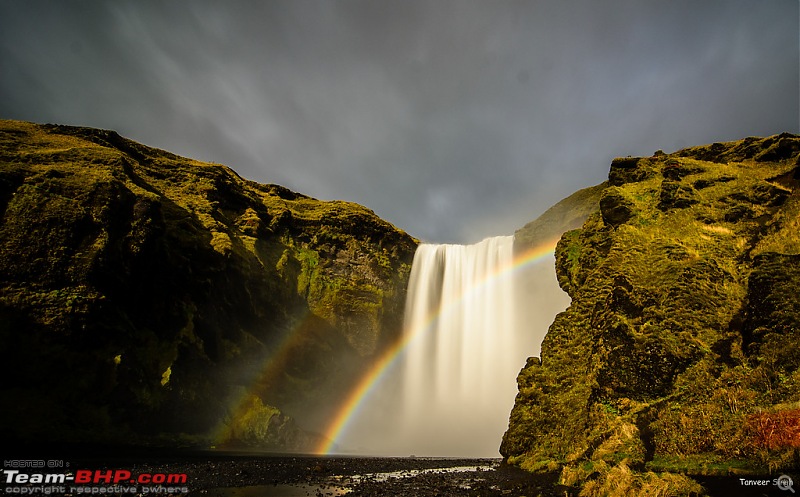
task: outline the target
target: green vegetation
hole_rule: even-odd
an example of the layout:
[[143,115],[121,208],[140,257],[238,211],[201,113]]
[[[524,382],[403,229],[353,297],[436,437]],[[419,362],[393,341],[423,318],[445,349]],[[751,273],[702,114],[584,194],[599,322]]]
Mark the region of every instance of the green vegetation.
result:
[[320,441],[319,436],[309,434],[298,427],[292,418],[285,415],[278,409],[265,403],[257,396],[252,395],[245,398],[241,403],[234,417],[225,428],[221,437],[215,442],[219,445],[240,448],[257,448],[262,449],[303,451],[319,445]]
[[787,134],[691,148],[668,155],[615,160],[594,212],[588,216],[581,229],[565,233],[556,250],[558,281],[573,300],[568,310],[557,316],[543,342],[541,361],[530,361],[518,377],[520,391],[500,450],[509,462],[534,471],[562,468],[561,483],[583,487],[580,495],[687,495],[700,492],[695,482],[683,475],[749,473],[795,469],[800,465],[800,235],[799,225],[800,137]]
[[[277,186],[246,181],[226,166],[199,162],[132,142],[111,131],[0,120],[0,338],[4,342],[2,361],[18,375],[4,386],[3,426],[9,439],[36,440],[160,441],[181,440],[204,441],[221,423],[241,427],[251,443],[268,420],[266,407],[240,411],[228,392],[244,388],[285,415],[300,416],[313,412],[312,424],[332,413],[355,376],[400,333],[406,282],[417,241],[359,205],[341,201],[320,201]],[[278,431],[291,429],[282,421],[262,440],[273,449]]]

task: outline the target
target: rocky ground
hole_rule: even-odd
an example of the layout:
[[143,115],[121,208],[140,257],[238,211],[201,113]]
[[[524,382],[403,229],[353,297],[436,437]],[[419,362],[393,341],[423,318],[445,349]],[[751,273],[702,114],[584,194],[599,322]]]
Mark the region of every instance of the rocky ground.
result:
[[[81,469],[104,472],[108,470],[125,469],[133,475],[150,474],[187,474],[186,484],[164,486],[176,491],[187,488],[190,496],[219,497],[314,497],[346,495],[357,496],[522,496],[564,497],[577,494],[574,490],[557,484],[558,473],[532,474],[515,467],[501,464],[500,459],[472,459],[405,457],[367,457],[246,454],[216,451],[167,451],[146,449],[122,452],[102,449],[85,450],[69,446],[68,450],[48,451],[49,458],[41,452],[15,451],[15,459],[62,461],[68,466],[53,469],[46,472],[67,472],[74,475]],[[138,485],[138,492],[123,495],[149,495],[155,492],[155,485]],[[89,488],[108,485],[88,484]]]
[[[122,457],[97,454],[73,459],[70,468],[102,469],[125,468],[136,474],[149,473],[186,474],[189,496],[219,497],[334,497],[342,495],[391,497],[396,496],[442,497],[459,496],[506,496],[577,497],[579,488],[558,485],[558,472],[534,474],[501,463],[499,459],[391,458],[369,457],[330,457],[217,453],[201,452],[197,453],[165,454],[147,453]],[[768,495],[740,487],[737,477],[697,477],[709,496],[736,495]]]
[[[305,457],[278,456],[274,457],[245,457],[205,459],[153,465],[149,464],[138,465],[137,470],[189,474],[191,495],[226,496],[275,496],[292,495],[331,496],[347,494],[353,496],[483,496],[522,495],[563,496],[570,493],[568,488],[556,484],[557,474],[534,475],[511,466],[501,465],[499,459],[380,458],[344,457]],[[294,493],[285,485],[299,485]]]

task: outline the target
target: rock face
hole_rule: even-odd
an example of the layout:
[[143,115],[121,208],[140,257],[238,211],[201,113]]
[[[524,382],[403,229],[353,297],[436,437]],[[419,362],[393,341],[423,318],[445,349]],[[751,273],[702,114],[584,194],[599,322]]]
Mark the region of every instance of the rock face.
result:
[[[343,391],[377,353],[400,333],[406,281],[416,241],[363,207],[348,202],[315,200],[280,187],[246,181],[224,166],[194,161],[132,142],[111,131],[0,120],[0,333],[2,362],[13,375],[2,384],[3,437],[23,441],[55,440],[173,442],[177,439],[215,443],[233,440],[258,445],[259,428],[246,420],[266,418],[276,428],[288,424],[271,414],[295,416],[302,426],[312,427],[332,413]],[[281,439],[280,428],[273,429],[262,441]],[[264,442],[279,449],[282,443]]]
[[678,494],[698,491],[695,484],[681,475],[658,475],[665,470],[691,474],[783,470],[800,465],[800,193],[800,137],[784,134],[685,149],[673,154],[615,160],[597,208],[580,229],[565,233],[558,244],[556,269],[560,285],[572,297],[570,307],[555,318],[542,344],[541,360],[533,357],[518,375],[519,392],[500,451],[506,460],[530,470],[562,468],[562,484],[583,484],[586,495],[601,495],[625,474],[631,492],[670,486]]

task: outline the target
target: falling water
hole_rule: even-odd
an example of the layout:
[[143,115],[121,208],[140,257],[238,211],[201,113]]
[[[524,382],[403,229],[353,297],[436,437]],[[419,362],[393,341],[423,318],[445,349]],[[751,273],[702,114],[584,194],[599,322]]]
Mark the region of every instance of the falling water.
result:
[[528,356],[537,355],[542,338],[553,315],[566,307],[565,294],[559,290],[551,264],[514,266],[513,236],[490,238],[473,245],[421,244],[416,251],[409,282],[405,316],[406,347],[380,385],[359,408],[348,431],[339,442],[350,451],[363,454],[480,457],[495,457],[517,392],[516,376]]
[[494,237],[473,245],[421,245],[416,251],[409,283],[405,319],[405,333],[413,333],[406,351],[403,376],[403,424],[405,433],[414,440],[420,453],[452,453],[479,456],[496,455],[497,446],[505,428],[516,391],[515,377],[527,351],[521,351],[516,320],[513,272],[513,237]]

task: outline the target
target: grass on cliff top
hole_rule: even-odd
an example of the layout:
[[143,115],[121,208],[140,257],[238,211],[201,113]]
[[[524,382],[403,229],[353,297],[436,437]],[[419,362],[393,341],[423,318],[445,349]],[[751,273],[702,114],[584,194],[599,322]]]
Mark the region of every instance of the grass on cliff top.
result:
[[[663,179],[659,175],[643,182],[625,184],[618,189],[634,206],[634,216],[629,222],[618,227],[608,263],[625,270],[633,285],[673,299],[683,286],[695,297],[710,300],[702,306],[705,312],[711,311],[715,316],[704,316],[702,328],[710,326],[717,330],[725,329],[745,296],[750,268],[746,261],[763,252],[800,253],[800,203],[795,196],[790,197],[766,229],[762,219],[774,213],[775,207],[739,200],[743,195],[749,195],[768,184],[770,179],[793,168],[793,164],[766,164],[753,162],[722,164],[680,158],[681,167],[698,171],[683,178],[680,185],[704,184],[703,188],[692,189],[694,205],[664,211],[658,208]],[[752,212],[744,219],[729,220],[730,211],[742,205]],[[691,309],[680,308],[683,313],[682,319],[691,319]],[[673,308],[665,300],[659,305]],[[669,293],[662,289],[675,289]]]
[[[705,296],[722,300],[706,309],[716,309],[717,317],[709,321],[719,330],[727,324],[745,295],[749,266],[743,261],[770,250],[785,253],[800,253],[800,202],[795,198],[790,198],[772,224],[780,227],[753,244],[752,240],[763,231],[761,218],[775,209],[768,206],[746,203],[746,207],[752,211],[751,217],[729,222],[725,217],[737,204],[731,199],[745,191],[751,191],[765,184],[767,180],[792,167],[752,163],[717,164],[683,158],[680,165],[700,171],[681,179],[682,186],[703,181],[711,185],[691,192],[697,203],[685,208],[670,209],[665,212],[658,208],[662,182],[660,175],[642,182],[625,184],[617,189],[633,204],[634,216],[629,222],[618,226],[607,264],[626,269],[626,274],[635,286],[652,289],[654,293],[661,293],[661,289],[678,288],[682,285],[708,285]],[[709,269],[717,271],[718,278],[707,278]],[[690,277],[693,271],[699,274],[694,278]]]
[[[171,215],[191,215],[211,232],[211,248],[224,255],[238,251],[251,252],[266,266],[274,267],[282,257],[282,246],[291,246],[303,263],[307,258],[307,247],[318,251],[323,243],[345,253],[368,250],[376,269],[393,275],[398,271],[383,247],[381,239],[369,240],[359,235],[362,231],[380,233],[397,232],[401,241],[405,234],[361,205],[345,201],[321,201],[289,190],[277,185],[264,185],[243,179],[228,167],[181,157],[127,140],[111,132],[86,128],[50,127],[25,122],[2,120],[0,124],[0,160],[19,168],[26,179],[26,188],[49,188],[48,174],[52,176],[66,202],[79,200],[68,196],[85,195],[96,185],[120,182],[139,197],[158,203],[172,203],[185,211],[170,209]],[[299,237],[285,230],[304,231],[307,225],[312,227],[307,236]],[[301,281],[299,285],[305,289],[312,285]],[[277,236],[253,237],[271,233]]]
[[[118,174],[119,160],[128,160],[134,173],[175,203],[196,213],[206,227],[213,228],[217,223],[209,216],[216,208],[215,201],[208,198],[210,193],[223,186],[264,204],[272,215],[288,210],[294,218],[311,221],[348,217],[355,214],[364,215],[379,220],[370,209],[355,203],[341,200],[323,201],[292,192],[276,185],[262,185],[243,179],[226,166],[181,157],[123,139],[138,153],[144,155],[145,161],[139,164],[126,151],[92,142],[79,134],[102,133],[102,130],[78,129],[77,135],[60,133],[56,130],[51,131],[40,125],[20,121],[0,120],[0,160],[27,166],[43,173],[54,168],[62,172],[80,173],[80,180],[108,181],[113,178],[122,179]],[[126,185],[136,193],[143,194],[142,185],[126,177]]]

